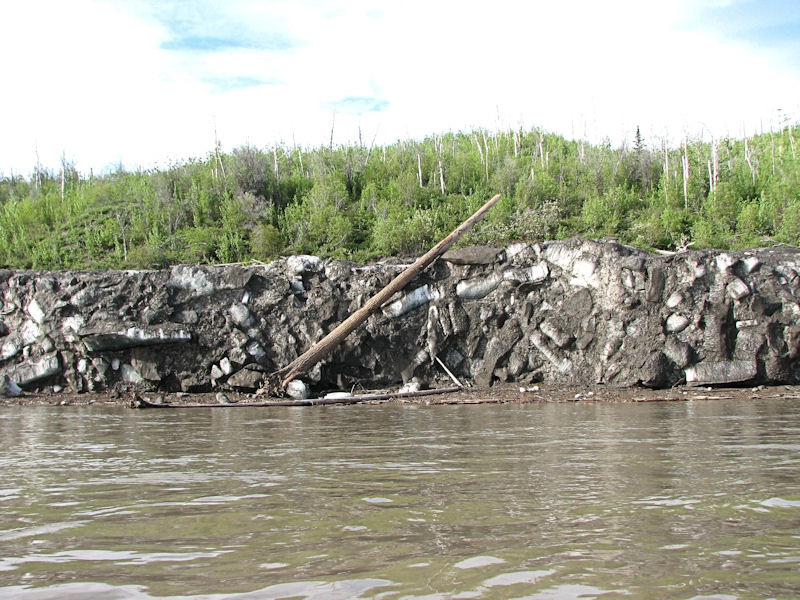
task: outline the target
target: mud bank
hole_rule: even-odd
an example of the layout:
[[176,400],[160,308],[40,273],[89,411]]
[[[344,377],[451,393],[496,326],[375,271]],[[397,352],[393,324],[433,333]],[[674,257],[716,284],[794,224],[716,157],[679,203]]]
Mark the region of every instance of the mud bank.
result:
[[[313,390],[392,387],[416,377],[426,385],[452,384],[439,361],[460,381],[482,388],[499,384],[528,386],[540,381],[553,385],[669,388],[675,385],[771,385],[800,383],[800,251],[784,248],[729,252],[703,251],[657,257],[610,241],[577,240],[450,251],[371,318],[305,379]],[[389,282],[407,264],[397,260],[367,266],[296,255],[267,265],[214,267],[184,265],[157,271],[63,272],[0,271],[0,375],[29,393],[124,392],[252,393],[260,388],[267,374],[291,362]]]
[[[506,383],[487,388],[466,388],[456,392],[411,398],[389,397],[378,400],[361,400],[369,392],[357,391],[352,401],[338,405],[318,405],[328,408],[363,405],[392,404],[411,407],[462,404],[553,403],[567,404],[582,403],[626,403],[681,402],[764,399],[794,401],[800,400],[800,389],[796,386],[716,387],[693,387],[683,386],[667,389],[601,386],[584,387],[542,383],[531,386],[521,386]],[[209,406],[224,408],[268,407],[272,401],[256,394],[236,392],[174,393],[150,392],[113,392],[107,393],[47,393],[27,392],[14,398],[0,397],[0,406],[58,406],[63,407],[100,406],[121,406],[140,409],[143,403],[166,407]]]

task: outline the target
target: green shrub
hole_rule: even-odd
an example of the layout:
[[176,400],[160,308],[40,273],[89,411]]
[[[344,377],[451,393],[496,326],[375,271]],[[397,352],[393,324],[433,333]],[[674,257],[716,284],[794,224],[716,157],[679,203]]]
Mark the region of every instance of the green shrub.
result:
[[283,237],[279,229],[273,225],[268,223],[262,223],[256,228],[251,237],[251,250],[254,258],[265,260],[276,256],[280,254],[284,246]]
[[347,213],[347,189],[341,182],[332,178],[324,178],[316,183],[309,193],[299,200],[286,207],[283,220],[283,227],[289,244],[294,252],[335,256],[346,255],[348,243],[353,232],[352,224]]

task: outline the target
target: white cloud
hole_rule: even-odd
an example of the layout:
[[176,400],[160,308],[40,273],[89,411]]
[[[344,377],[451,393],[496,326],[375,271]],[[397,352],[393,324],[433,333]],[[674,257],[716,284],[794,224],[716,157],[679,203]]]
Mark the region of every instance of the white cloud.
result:
[[796,116],[800,87],[794,63],[715,30],[704,20],[712,9],[737,10],[737,0],[642,2],[638,0],[564,0],[554,3],[499,0],[489,5],[415,0],[377,4],[365,0],[177,3],[76,0],[69,2],[31,0],[6,6],[7,34],[0,38],[2,56],[16,56],[4,69],[5,89],[0,101],[3,124],[0,170],[30,171],[37,147],[43,165],[57,166],[62,150],[82,171],[122,162],[132,167],[202,156],[212,149],[215,126],[225,149],[248,143],[261,147],[277,142],[327,145],[335,112],[336,142],[355,140],[360,125],[365,142],[377,134],[379,142],[476,127],[537,126],[569,136],[589,136],[592,141],[630,139],[638,124],[646,137],[705,133],[739,135],[753,132],[762,120],[767,128],[778,107]]

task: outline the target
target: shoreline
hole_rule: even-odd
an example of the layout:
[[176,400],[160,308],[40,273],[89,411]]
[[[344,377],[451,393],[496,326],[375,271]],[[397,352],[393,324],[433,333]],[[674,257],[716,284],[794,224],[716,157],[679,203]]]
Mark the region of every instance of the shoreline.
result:
[[[666,389],[655,389],[639,387],[581,386],[568,386],[541,383],[523,388],[513,384],[496,385],[490,388],[468,387],[451,392],[413,397],[393,397],[397,390],[363,390],[355,393],[347,402],[315,404],[312,400],[308,408],[326,405],[381,404],[414,405],[420,406],[466,404],[538,403],[627,403],[678,402],[712,400],[800,399],[800,386],[784,385],[748,387],[696,387],[682,386]],[[269,398],[265,396],[225,391],[222,403],[217,392],[191,393],[146,393],[142,392],[84,393],[23,393],[18,397],[0,397],[0,407],[19,406],[123,406],[135,408],[134,403],[141,400],[154,404],[153,408],[232,408],[236,407],[269,408],[280,407],[285,398]],[[390,397],[380,399],[358,400],[360,394],[384,394]],[[277,402],[274,406],[267,405],[271,401]]]

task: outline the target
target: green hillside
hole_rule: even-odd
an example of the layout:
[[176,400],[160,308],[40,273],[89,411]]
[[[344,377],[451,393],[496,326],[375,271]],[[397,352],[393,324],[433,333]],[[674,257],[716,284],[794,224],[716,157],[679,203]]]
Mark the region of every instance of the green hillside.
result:
[[738,248],[800,242],[800,165],[797,160],[799,125],[743,139],[687,140],[678,147],[665,148],[661,142],[635,136],[632,143],[617,148],[570,140],[540,130],[454,133],[384,146],[238,148],[227,154],[216,148],[205,157],[149,171],[129,172],[122,169],[101,176],[79,173],[66,160],[58,171],[35,169],[30,177],[8,176],[0,177],[0,267],[45,269],[146,268],[178,263],[225,263],[268,259],[295,252],[363,261],[383,256],[420,253],[447,234],[496,192],[504,198],[461,243],[467,245],[586,236],[618,238],[622,242],[649,249],[672,249],[692,243],[694,248]]

